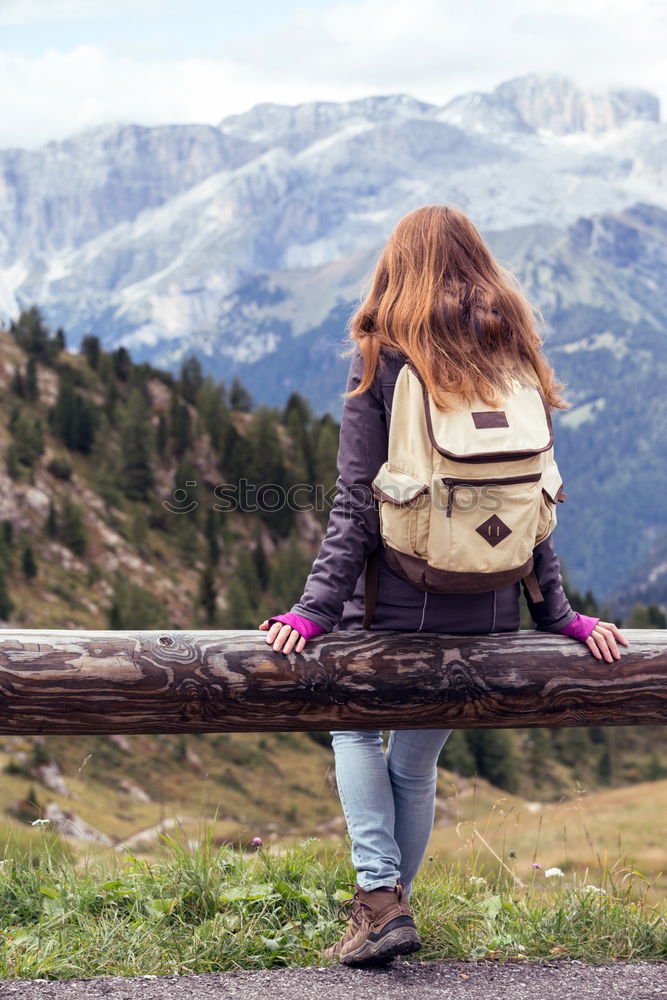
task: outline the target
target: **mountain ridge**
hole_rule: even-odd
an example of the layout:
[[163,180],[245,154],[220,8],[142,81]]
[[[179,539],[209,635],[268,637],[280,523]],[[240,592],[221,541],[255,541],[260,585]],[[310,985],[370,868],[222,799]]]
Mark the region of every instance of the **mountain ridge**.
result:
[[[605,531],[592,522],[599,503],[586,487],[585,454],[589,437],[603,447],[605,420],[629,425],[628,440],[641,438],[656,448],[651,480],[633,456],[630,461],[648,492],[661,488],[660,401],[649,415],[622,408],[633,392],[645,398],[655,377],[662,378],[667,294],[659,277],[665,268],[664,213],[667,208],[667,129],[653,95],[631,90],[591,96],[566,79],[527,77],[507,81],[486,95],[465,95],[439,107],[400,94],[344,103],[316,102],[295,106],[262,105],[213,126],[105,127],[48,147],[48,164],[41,153],[0,155],[0,305],[7,315],[38,301],[50,326],[65,328],[74,345],[93,333],[107,349],[130,348],[134,357],[175,370],[192,354],[217,378],[239,376],[258,400],[281,406],[295,388],[308,394],[318,412],[340,416],[346,364],[341,358],[347,323],[391,227],[405,212],[425,203],[448,201],[467,211],[546,317],[546,351],[568,383],[574,408],[562,418],[563,463],[588,540],[584,547],[569,509],[563,512],[565,558],[576,584],[606,597],[634,573],[666,526],[664,512],[629,495],[634,534],[622,531],[613,512]],[[613,475],[603,469],[599,477],[612,513],[618,506]]]

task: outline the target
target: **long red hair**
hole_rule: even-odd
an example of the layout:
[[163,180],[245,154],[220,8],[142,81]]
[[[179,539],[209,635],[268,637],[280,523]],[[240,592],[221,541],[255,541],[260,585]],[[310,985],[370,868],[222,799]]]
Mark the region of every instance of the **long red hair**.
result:
[[550,407],[566,408],[569,404],[560,397],[562,386],[541,351],[542,341],[537,328],[543,322],[540,312],[531,306],[512,274],[500,266],[471,220],[461,210],[440,204],[418,208],[400,219],[380,255],[371,282],[370,291],[349,322],[348,330],[353,343],[343,356],[353,353],[357,344],[364,358],[364,373],[359,387],[344,396],[358,395],[368,389],[376,373],[382,346],[404,353],[417,369],[437,406],[448,409],[447,393],[453,393],[471,403],[476,395],[492,408],[501,404],[513,374],[540,386]]

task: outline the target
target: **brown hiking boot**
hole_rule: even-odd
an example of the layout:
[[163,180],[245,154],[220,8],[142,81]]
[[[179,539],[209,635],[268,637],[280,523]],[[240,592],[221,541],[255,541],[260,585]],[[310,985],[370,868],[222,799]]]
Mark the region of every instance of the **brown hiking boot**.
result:
[[408,954],[418,951],[421,945],[408,902],[403,898],[404,892],[401,882],[393,889],[380,889],[365,891],[356,885],[353,897],[342,904],[341,909],[351,903],[351,910],[348,927],[341,940],[323,952],[327,957],[352,966],[359,966],[388,963],[397,955]]

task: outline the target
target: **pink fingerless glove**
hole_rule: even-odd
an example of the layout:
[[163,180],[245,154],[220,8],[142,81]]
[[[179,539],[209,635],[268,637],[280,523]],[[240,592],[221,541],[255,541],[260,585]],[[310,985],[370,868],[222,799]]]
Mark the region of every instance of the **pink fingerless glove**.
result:
[[296,614],[292,613],[286,613],[286,614],[275,616],[267,620],[270,625],[275,622],[287,624],[298,631],[300,635],[308,640],[326,631],[326,629],[312,621]]
[[559,631],[561,633],[585,642],[590,636],[600,619],[577,613],[572,622]]

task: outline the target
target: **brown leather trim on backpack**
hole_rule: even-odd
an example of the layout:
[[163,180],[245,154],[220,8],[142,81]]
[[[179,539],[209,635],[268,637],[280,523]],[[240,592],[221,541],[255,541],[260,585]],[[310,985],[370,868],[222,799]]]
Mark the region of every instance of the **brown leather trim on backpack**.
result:
[[509,570],[492,573],[461,572],[441,570],[428,565],[426,560],[399,551],[389,546],[385,546],[385,560],[392,570],[424,592],[448,594],[469,593],[482,593],[503,588],[524,579],[533,570],[533,555],[522,565]]
[[412,501],[421,495],[429,491],[429,485],[424,485],[404,500],[393,498],[388,494],[383,491],[373,482],[372,485],[372,493],[377,499],[388,502],[396,506],[401,506]]
[[534,603],[539,603],[544,601],[544,597],[539,586],[534,570],[532,569],[522,580],[522,584],[525,594]]
[[372,622],[374,612],[377,599],[379,567],[379,560],[377,550],[375,550],[367,557],[365,579],[364,604],[364,616],[362,626],[363,629],[369,629]]
[[437,452],[447,458],[464,463],[478,463],[492,461],[510,461],[521,460],[549,450],[554,444],[554,430],[550,410],[540,386],[535,386],[542,401],[549,430],[549,440],[545,446],[522,452],[482,452],[466,456],[460,456],[448,451],[440,446],[435,439],[432,422],[428,389],[425,383],[412,363],[407,362],[410,369],[421,383],[427,432],[432,446]]

